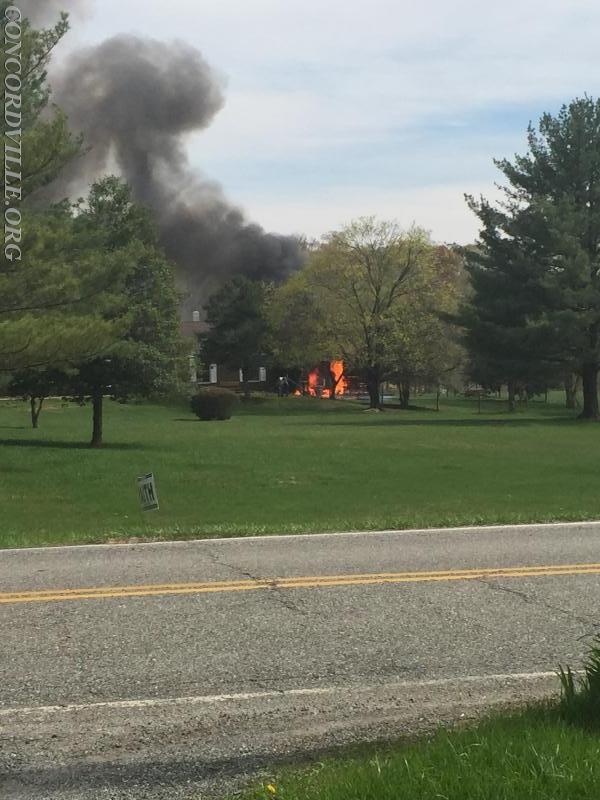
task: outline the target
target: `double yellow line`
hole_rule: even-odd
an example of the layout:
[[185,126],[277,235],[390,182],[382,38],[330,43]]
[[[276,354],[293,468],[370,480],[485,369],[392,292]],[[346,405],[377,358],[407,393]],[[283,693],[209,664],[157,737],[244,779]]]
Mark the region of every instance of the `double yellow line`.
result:
[[600,564],[570,564],[566,565],[527,566],[500,568],[483,568],[460,570],[354,574],[270,579],[266,578],[232,581],[219,581],[199,583],[178,583],[67,589],[54,589],[30,591],[0,592],[0,604],[39,603],[78,600],[181,595],[239,592],[274,589],[285,590],[323,588],[350,586],[394,584],[445,581],[459,581],[496,578],[526,578],[571,575],[600,575]]

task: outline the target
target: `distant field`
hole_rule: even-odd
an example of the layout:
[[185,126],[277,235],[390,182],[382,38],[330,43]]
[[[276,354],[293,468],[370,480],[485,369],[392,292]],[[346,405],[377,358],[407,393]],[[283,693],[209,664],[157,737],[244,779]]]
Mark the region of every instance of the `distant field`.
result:
[[[557,394],[556,403],[531,402],[528,408],[509,416],[504,403],[486,400],[479,415],[476,400],[443,401],[440,412],[426,409],[427,399],[418,399],[419,410],[368,413],[359,403],[295,398],[262,400],[243,406],[235,418],[227,422],[201,423],[185,408],[105,403],[105,449],[89,450],[90,409],[48,401],[37,431],[30,430],[26,403],[0,402],[0,547],[102,541],[133,536],[174,538],[294,532],[416,527],[600,518],[600,425],[577,422]],[[161,510],[143,515],[139,509],[135,476],[150,471],[156,474]]]

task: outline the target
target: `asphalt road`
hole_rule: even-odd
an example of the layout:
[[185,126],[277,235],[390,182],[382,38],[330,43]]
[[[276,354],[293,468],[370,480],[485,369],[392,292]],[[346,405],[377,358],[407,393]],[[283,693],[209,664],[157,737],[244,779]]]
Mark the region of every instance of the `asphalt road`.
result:
[[479,714],[483,708],[555,693],[557,663],[579,665],[600,618],[600,523],[415,532],[328,535],[44,549],[0,552],[0,797],[15,800],[88,800],[100,798],[195,798],[219,795],[273,764],[354,742],[409,734]]

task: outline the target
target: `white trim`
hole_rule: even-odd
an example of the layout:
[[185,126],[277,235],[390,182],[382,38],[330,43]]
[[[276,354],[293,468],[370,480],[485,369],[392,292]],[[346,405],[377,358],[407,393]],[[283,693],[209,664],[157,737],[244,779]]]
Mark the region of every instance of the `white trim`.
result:
[[474,526],[464,526],[444,528],[404,529],[388,529],[368,531],[340,531],[291,534],[268,534],[245,536],[229,536],[151,541],[136,541],[128,542],[63,545],[49,545],[38,547],[10,548],[0,549],[0,557],[6,553],[19,553],[35,551],[43,552],[63,550],[79,550],[93,548],[110,548],[162,546],[183,546],[206,543],[215,544],[230,542],[262,542],[270,540],[292,540],[303,541],[313,539],[386,535],[414,535],[456,533],[469,533],[494,531],[502,533],[510,533],[511,531],[532,529],[551,530],[558,528],[584,528],[597,527],[600,534],[600,520],[587,520],[546,523],[515,523]]
[[315,687],[229,694],[210,695],[107,701],[101,702],[30,707],[0,708],[0,717],[18,715],[66,713],[99,709],[139,709],[159,707],[169,707],[187,705],[213,704],[225,702],[237,702],[288,697],[333,695],[342,692],[352,692],[386,690],[417,689],[423,687],[439,687],[466,684],[478,684],[496,681],[532,681],[553,678],[558,679],[556,671],[538,671],[540,672],[508,673],[470,676],[377,684],[342,685],[325,687]]

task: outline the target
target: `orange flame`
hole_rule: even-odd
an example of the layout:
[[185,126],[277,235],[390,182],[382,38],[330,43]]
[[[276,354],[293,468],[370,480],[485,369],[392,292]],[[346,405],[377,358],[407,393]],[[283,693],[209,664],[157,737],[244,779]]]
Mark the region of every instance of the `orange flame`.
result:
[[344,376],[344,362],[340,360],[341,361],[332,361],[330,364],[330,369],[334,376],[336,384],[335,387],[335,394],[340,396],[346,393],[348,386],[346,378]]
[[[307,383],[307,391],[309,395],[317,397],[330,398],[331,394],[331,390],[319,383],[320,377],[319,369],[316,368],[309,373]],[[330,361],[329,368],[334,377],[335,385],[335,396],[342,396],[347,390],[347,380],[343,377],[344,369],[344,363],[340,360]]]
[[309,373],[307,381],[307,392],[312,396],[318,396],[319,390],[319,378],[320,376],[318,367]]

